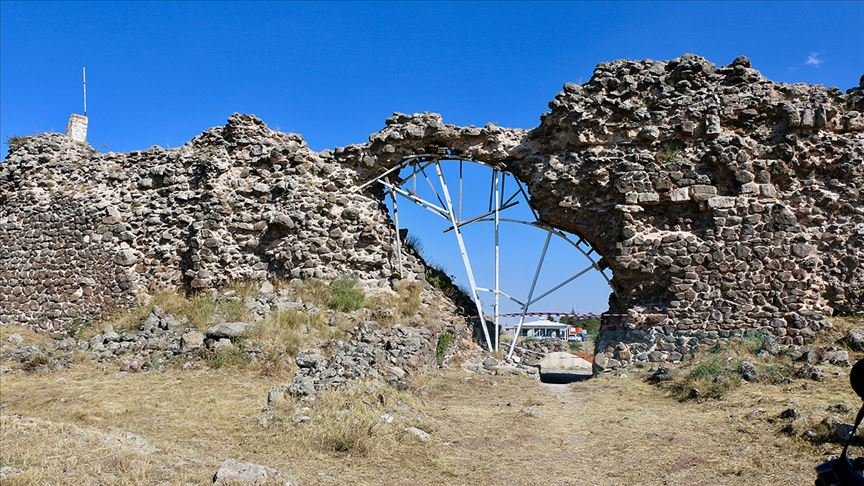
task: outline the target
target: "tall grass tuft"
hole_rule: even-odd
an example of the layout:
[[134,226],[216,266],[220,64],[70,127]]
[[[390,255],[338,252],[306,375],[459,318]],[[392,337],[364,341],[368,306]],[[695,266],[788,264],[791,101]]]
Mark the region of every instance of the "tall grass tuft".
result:
[[350,312],[362,308],[365,300],[365,293],[358,286],[356,278],[344,276],[330,283],[330,288],[332,293],[327,305],[332,309],[344,312]]

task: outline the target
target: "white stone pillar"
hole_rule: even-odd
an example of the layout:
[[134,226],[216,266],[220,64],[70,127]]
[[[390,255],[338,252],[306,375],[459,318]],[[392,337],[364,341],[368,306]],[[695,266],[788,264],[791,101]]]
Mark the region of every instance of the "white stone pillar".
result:
[[86,142],[88,123],[88,119],[86,115],[72,114],[67,124],[66,135],[78,142]]

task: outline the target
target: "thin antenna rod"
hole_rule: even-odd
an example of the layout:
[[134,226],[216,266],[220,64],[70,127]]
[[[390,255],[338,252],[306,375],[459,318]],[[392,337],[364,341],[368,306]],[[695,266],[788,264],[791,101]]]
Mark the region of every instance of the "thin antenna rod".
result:
[[83,101],[84,105],[83,106],[84,108],[83,113],[86,118],[87,114],[87,106],[86,83],[86,66],[82,67],[83,90]]

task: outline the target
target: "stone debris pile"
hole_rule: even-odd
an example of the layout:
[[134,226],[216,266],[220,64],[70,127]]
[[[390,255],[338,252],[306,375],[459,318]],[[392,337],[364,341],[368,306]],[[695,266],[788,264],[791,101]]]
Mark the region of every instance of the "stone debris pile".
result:
[[302,399],[314,399],[317,394],[324,390],[339,387],[352,380],[382,379],[397,386],[404,386],[406,377],[419,371],[433,368],[437,365],[435,354],[435,338],[429,330],[421,328],[417,329],[402,327],[382,328],[373,321],[369,321],[360,326],[352,335],[353,339],[346,341],[338,340],[332,343],[331,357],[326,357],[318,350],[300,353],[296,358],[296,363],[299,369],[293,379],[282,390],[292,397]]

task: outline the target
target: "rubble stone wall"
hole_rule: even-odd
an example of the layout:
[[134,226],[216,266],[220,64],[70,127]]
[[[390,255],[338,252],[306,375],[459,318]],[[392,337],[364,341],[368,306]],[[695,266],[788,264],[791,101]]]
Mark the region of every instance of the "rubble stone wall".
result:
[[[0,249],[0,321],[56,330],[75,319],[92,320],[119,307],[128,306],[157,289],[172,286],[193,290],[214,287],[231,281],[274,277],[333,278],[352,273],[367,285],[382,285],[394,274],[393,229],[383,205],[377,199],[355,192],[355,172],[309,150],[300,136],[272,131],[253,116],[233,115],[225,126],[208,130],[181,148],[168,150],[156,147],[140,152],[101,154],[60,134],[47,134],[30,138],[12,151],[0,168]],[[423,276],[423,266],[413,255],[403,255],[406,277]]]
[[[775,83],[764,77],[743,57],[722,68],[694,55],[669,61],[616,61],[599,65],[588,84],[566,84],[533,130],[448,125],[436,114],[395,115],[365,143],[313,153],[299,136],[272,131],[254,117],[234,114],[225,127],[212,128],[179,149],[99,154],[58,134],[35,137],[12,151],[0,169],[0,246],[11,256],[0,260],[0,320],[45,327],[62,325],[75,314],[88,314],[170,283],[202,289],[236,279],[276,275],[331,277],[352,271],[368,282],[383,282],[394,273],[393,229],[376,187],[361,194],[352,188],[416,153],[445,153],[499,165],[523,180],[543,221],[589,241],[614,272],[610,310],[615,316],[604,319],[595,362],[605,370],[638,361],[684,360],[703,347],[755,330],[774,334],[782,344],[803,344],[827,326],[826,316],[864,311],[864,86],[845,91],[821,86]],[[410,273],[422,275],[422,263],[406,254]],[[60,277],[47,286],[43,268]],[[42,221],[43,214],[61,215],[58,220]],[[31,295],[15,288],[33,287]]]

